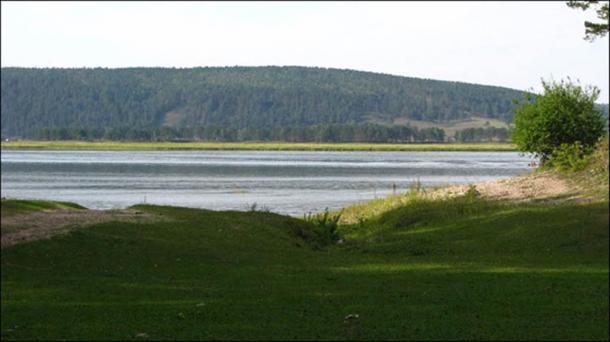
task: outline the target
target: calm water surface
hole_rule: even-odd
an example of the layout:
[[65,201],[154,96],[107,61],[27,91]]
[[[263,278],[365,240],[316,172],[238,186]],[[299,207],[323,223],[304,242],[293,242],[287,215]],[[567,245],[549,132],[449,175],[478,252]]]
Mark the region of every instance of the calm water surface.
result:
[[405,191],[410,183],[418,179],[426,186],[475,182],[515,176],[529,171],[529,159],[514,152],[321,152],[237,151],[3,151],[1,153],[1,196],[11,198],[34,198],[76,202],[90,208],[122,208],[138,203],[149,203],[202,208],[245,210],[254,203],[275,212],[294,215],[342,207],[351,204],[391,194],[394,183],[399,193]]

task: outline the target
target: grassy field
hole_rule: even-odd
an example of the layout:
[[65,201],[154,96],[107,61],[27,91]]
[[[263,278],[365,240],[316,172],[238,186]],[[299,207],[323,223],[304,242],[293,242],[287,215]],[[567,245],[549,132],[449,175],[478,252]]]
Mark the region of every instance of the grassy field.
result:
[[460,120],[454,120],[442,123],[429,121],[410,120],[399,118],[393,120],[392,124],[404,125],[407,124],[420,129],[435,127],[443,128],[446,132],[446,136],[453,137],[457,131],[469,128],[485,128],[489,127],[509,129],[512,125],[500,120],[490,118],[476,117],[471,117],[471,118]]
[[[427,340],[472,339],[533,340],[608,340],[608,202],[548,204],[505,204],[469,197],[432,201],[412,197],[405,205],[339,229],[346,242],[330,245],[323,229],[305,221],[265,212],[223,212],[159,206],[137,206],[138,210],[161,215],[167,219],[150,223],[107,222],[44,240],[2,248],[1,340],[65,339],[70,340],[163,340],[240,339],[277,340],[296,339]],[[2,211],[9,203],[15,209],[19,204],[2,201]]]
[[514,144],[500,143],[456,144],[384,144],[338,143],[334,144],[320,143],[250,142],[229,143],[201,142],[133,142],[99,141],[92,142],[84,141],[12,141],[0,143],[1,149],[67,150],[247,150],[310,151],[515,151]]

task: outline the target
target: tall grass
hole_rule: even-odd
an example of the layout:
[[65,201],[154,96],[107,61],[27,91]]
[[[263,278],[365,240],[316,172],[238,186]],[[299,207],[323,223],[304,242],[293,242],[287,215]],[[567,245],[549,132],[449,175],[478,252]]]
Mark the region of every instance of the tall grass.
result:
[[582,159],[577,161],[578,167],[571,169],[561,171],[567,180],[581,188],[590,195],[603,199],[608,199],[610,191],[609,182],[609,139],[607,135],[598,142],[592,153],[585,155]]
[[362,203],[351,205],[341,210],[342,215],[339,222],[341,224],[353,224],[357,223],[361,224],[373,217],[379,216],[383,213],[408,204],[412,201],[426,195],[426,190],[422,182],[417,178],[409,183],[406,190],[401,193],[395,194],[382,198],[372,200]]
[[420,196],[412,196],[409,202],[405,205],[383,214],[378,219],[378,223],[384,225],[388,224],[394,227],[406,227],[415,224],[421,225],[439,221],[444,221],[459,218],[466,216],[472,216],[487,212],[502,206],[509,206],[498,202],[480,198],[477,189],[472,186],[465,195],[456,197],[440,199],[431,199]]
[[341,241],[341,237],[338,232],[339,222],[343,211],[335,214],[331,214],[327,207],[323,213],[314,214],[310,213],[304,215],[304,220],[314,225],[318,233],[322,238],[323,242],[326,244],[336,243]]

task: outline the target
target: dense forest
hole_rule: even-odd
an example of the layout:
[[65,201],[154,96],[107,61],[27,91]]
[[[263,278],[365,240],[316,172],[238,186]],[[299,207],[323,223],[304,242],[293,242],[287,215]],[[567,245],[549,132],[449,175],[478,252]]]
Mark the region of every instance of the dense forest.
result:
[[40,140],[118,140],[141,141],[191,141],[195,140],[225,142],[256,141],[316,142],[371,142],[380,143],[391,142],[396,143],[419,142],[444,142],[446,138],[444,130],[434,127],[420,129],[406,125],[386,126],[366,123],[358,125],[354,124],[329,124],[298,127],[252,128],[228,128],[217,126],[195,127],[181,127],[177,128],[166,126],[160,128],[150,129],[120,128],[98,129],[76,128],[71,129],[61,128],[39,130],[34,138]]
[[[349,70],[299,67],[215,67],[211,68],[130,68],[118,69],[96,68],[67,69],[49,68],[1,68],[1,121],[3,138],[71,139],[184,140],[246,141],[251,140],[318,141],[336,142],[355,141],[385,142],[440,141],[449,139],[442,129],[412,127],[408,125],[394,125],[395,121],[414,120],[436,122],[464,119],[474,116],[511,122],[515,101],[523,98],[523,92],[507,88],[403,77]],[[462,141],[474,139],[504,140],[507,136],[507,129],[486,128],[475,132],[456,133],[455,139]]]

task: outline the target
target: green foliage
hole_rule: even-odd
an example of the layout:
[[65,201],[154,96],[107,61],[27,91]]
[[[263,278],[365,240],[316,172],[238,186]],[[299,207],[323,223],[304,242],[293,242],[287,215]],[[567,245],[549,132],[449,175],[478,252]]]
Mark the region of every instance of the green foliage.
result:
[[101,140],[156,141],[168,141],[179,142],[200,141],[231,142],[270,141],[334,143],[350,142],[393,143],[420,142],[445,142],[445,130],[435,127],[419,128],[408,125],[398,125],[388,126],[367,123],[365,124],[323,124],[300,127],[235,128],[215,126],[199,127],[180,127],[176,128],[164,126],[160,128],[139,129],[135,128],[108,128],[104,129],[86,128],[46,128],[38,130],[33,137],[39,140]]
[[[359,128],[360,132],[351,132],[352,126],[377,120],[390,123],[397,118],[441,122],[480,116],[511,122],[514,105],[511,99],[523,96],[521,91],[499,87],[412,78],[348,70],[296,67],[222,67],[216,68],[188,68],[60,69],[2,68],[1,87],[2,137],[64,139],[116,139],[139,140],[200,139],[235,141],[277,139],[268,135],[267,130],[278,132],[284,128],[285,141],[305,141],[301,134],[315,141],[393,141],[380,126]],[[441,141],[438,130],[429,130],[428,141]],[[303,129],[318,126],[313,135]]]
[[513,141],[520,151],[532,153],[541,159],[543,163],[549,160],[554,152],[563,144],[574,144],[578,142],[586,149],[592,147],[605,132],[605,122],[600,113],[595,107],[594,103],[600,91],[596,88],[586,88],[573,84],[568,78],[568,82],[561,81],[560,83],[541,81],[545,92],[534,100],[530,98],[525,100],[516,110],[515,121],[515,129],[512,136]]
[[509,129],[505,128],[487,127],[480,127],[476,128],[468,128],[461,130],[456,131],[454,136],[456,142],[480,142],[485,141],[489,142],[496,141],[504,142],[509,140],[510,133]]
[[597,15],[598,19],[604,21],[600,23],[594,23],[586,20],[584,24],[586,29],[585,34],[585,40],[593,41],[597,38],[602,38],[608,33],[609,27],[608,21],[610,17],[609,5],[607,0],[600,4],[599,0],[595,0],[579,1],[571,0],[567,2],[568,6],[572,8],[576,8],[580,9],[584,11],[590,8],[591,6],[596,7],[595,11]]
[[328,244],[329,243],[337,243],[341,238],[338,232],[339,221],[342,215],[342,211],[336,214],[331,214],[327,207],[323,213],[314,214],[310,213],[304,215],[304,220],[312,224],[318,228],[317,230],[323,238],[321,239]]
[[609,172],[609,138],[607,134],[605,137],[601,139],[596,148],[594,152],[590,155],[588,168],[590,173],[589,176],[591,177],[597,178],[603,181],[605,185],[605,189],[608,190]]
[[609,184],[609,152],[608,148],[609,144],[608,134],[601,139],[592,152],[588,151],[584,152],[572,145],[566,146],[567,151],[563,153],[558,153],[549,163],[553,167],[560,170],[569,182],[576,184],[586,195],[595,198],[608,198],[610,189]]
[[570,144],[563,143],[553,151],[552,156],[546,166],[557,169],[561,171],[570,171],[575,172],[584,169],[588,163],[587,155],[592,152],[592,148],[585,148],[578,140],[577,142]]

